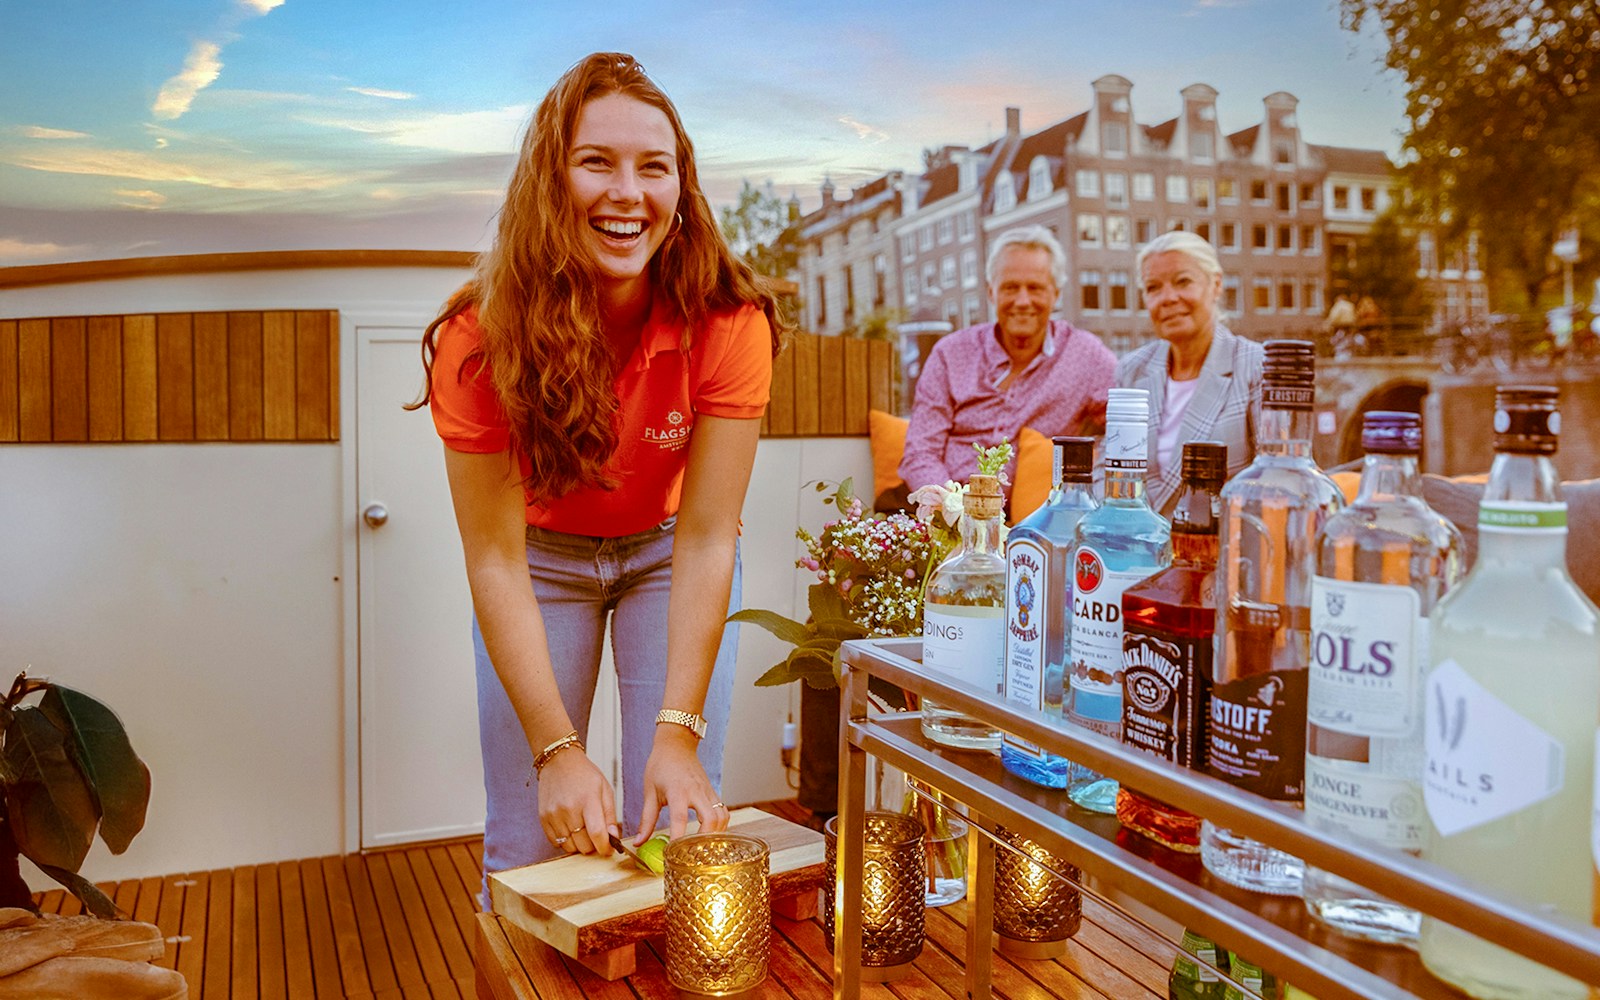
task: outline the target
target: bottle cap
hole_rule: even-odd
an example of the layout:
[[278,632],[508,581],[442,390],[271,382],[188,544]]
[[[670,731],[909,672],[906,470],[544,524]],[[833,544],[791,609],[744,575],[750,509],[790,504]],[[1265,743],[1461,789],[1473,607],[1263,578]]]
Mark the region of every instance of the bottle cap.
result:
[[1315,379],[1315,363],[1314,346],[1310,341],[1296,340],[1271,340],[1264,343],[1262,406],[1271,409],[1308,411],[1312,409]]
[[1557,451],[1560,422],[1558,406],[1559,390],[1554,386],[1515,385],[1496,387],[1494,423],[1494,449],[1498,452],[1550,455]]
[[1091,437],[1057,436],[1052,439],[1059,467],[1057,471],[1057,479],[1078,482],[1087,482],[1092,480],[1095,440]]
[[981,474],[974,474],[969,478],[968,489],[964,505],[967,512],[977,518],[992,518],[1000,515],[1003,511],[1004,499],[996,476]]
[[1214,487],[1219,486],[1227,479],[1227,449],[1223,443],[1212,441],[1193,441],[1183,444],[1181,462],[1181,478],[1184,483]]
[[1420,452],[1422,431],[1420,415],[1414,412],[1374,410],[1363,414],[1362,443],[1363,450],[1368,453],[1414,455]]
[[1149,390],[1134,388],[1111,388],[1108,392],[1106,419],[1107,423],[1128,423],[1144,426],[1148,424],[1149,414]]

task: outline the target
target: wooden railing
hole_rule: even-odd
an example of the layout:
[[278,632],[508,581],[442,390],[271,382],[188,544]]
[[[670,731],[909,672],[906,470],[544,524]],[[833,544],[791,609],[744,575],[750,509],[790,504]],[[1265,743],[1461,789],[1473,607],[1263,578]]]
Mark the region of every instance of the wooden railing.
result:
[[774,363],[771,399],[762,427],[763,434],[771,437],[856,436],[867,434],[869,408],[895,412],[898,363],[891,342],[806,334],[796,334]]
[[42,443],[69,442],[335,441],[339,439],[339,313],[324,310],[117,315],[0,320],[0,442]]

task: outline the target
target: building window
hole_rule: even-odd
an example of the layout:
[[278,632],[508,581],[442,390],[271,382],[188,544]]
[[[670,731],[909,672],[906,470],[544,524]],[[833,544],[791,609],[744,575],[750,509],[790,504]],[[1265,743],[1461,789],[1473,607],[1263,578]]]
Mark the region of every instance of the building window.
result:
[[1447,314],[1453,318],[1457,317],[1460,312],[1461,305],[1460,286],[1452,281],[1445,286],[1446,298],[1445,305]]
[[1299,185],[1299,202],[1304,206],[1308,206],[1315,205],[1318,200],[1318,186],[1314,183],[1303,183]]
[[1364,186],[1360,188],[1360,203],[1362,211],[1370,213],[1376,211],[1376,198],[1377,194],[1376,189]]
[[1302,286],[1302,299],[1301,304],[1303,311],[1309,314],[1320,314],[1322,310],[1322,301],[1321,282],[1314,280],[1305,280]]
[[1168,227],[1168,232],[1180,232],[1186,230],[1186,221],[1180,217],[1176,217],[1169,220]]
[[1098,214],[1082,213],[1077,216],[1078,241],[1080,245],[1091,246],[1097,246],[1101,244],[1102,233],[1101,218]]
[[1012,174],[1004,172],[998,178],[995,184],[993,212],[997,214],[1009,211],[1015,207],[1016,203],[1015,181]]
[[937,271],[935,263],[929,261],[922,264],[922,286],[925,293],[936,294],[939,290],[937,282]]
[[843,284],[845,293],[844,322],[847,325],[854,323],[856,312],[856,303],[855,288],[853,278],[853,266],[845,265],[843,272]]
[[1253,202],[1260,204],[1266,204],[1268,201],[1268,185],[1265,179],[1252,179],[1250,182],[1250,197]]
[[1332,207],[1336,210],[1341,211],[1345,211],[1349,209],[1350,203],[1348,186],[1342,185],[1334,185],[1333,190]]
[[1299,226],[1300,248],[1302,253],[1312,255],[1320,253],[1320,233],[1317,226]]
[[1028,201],[1035,201],[1043,198],[1050,194],[1052,188],[1049,163],[1043,156],[1036,157],[1030,167],[1028,195]]
[[982,311],[982,299],[975,293],[969,293],[964,296],[963,325],[970,326],[983,322],[985,318]]
[[1239,248],[1239,225],[1234,222],[1221,222],[1220,227],[1220,248],[1226,252],[1237,252]]
[[1101,275],[1099,271],[1093,270],[1084,270],[1080,274],[1081,309],[1088,311],[1098,311],[1102,308],[1101,301]]
[[934,242],[934,234],[932,225],[923,225],[918,231],[918,241],[919,249],[925,251],[933,248]]
[[1099,197],[1099,171],[1079,169],[1075,174],[1075,186],[1076,194],[1080,197],[1094,198]]
[[1217,178],[1217,196],[1220,203],[1230,204],[1238,202],[1238,183],[1236,178],[1229,176]]
[[1209,242],[1211,241],[1211,223],[1208,221],[1200,221],[1195,224],[1194,233],[1201,238]]
[[1129,273],[1124,270],[1113,270],[1108,274],[1109,308],[1115,312],[1125,312],[1129,310],[1129,299],[1128,295],[1129,279]]
[[1129,202],[1127,174],[1118,172],[1108,172],[1104,175],[1105,197],[1106,203],[1109,207],[1126,208]]
[[816,280],[816,326],[819,330],[825,328],[828,322],[827,315],[827,285],[825,276],[818,276]]
[[1149,201],[1154,199],[1154,181],[1153,174],[1146,172],[1135,172],[1132,179],[1133,200]]
[[1276,207],[1279,212],[1288,212],[1292,210],[1292,189],[1289,183],[1279,183],[1275,187]]
[[1253,307],[1256,312],[1272,312],[1271,299],[1272,289],[1271,280],[1266,277],[1255,277],[1253,281]]
[[1437,252],[1434,234],[1430,231],[1419,232],[1417,239],[1418,255],[1418,267],[1419,273],[1430,274],[1438,271]]
[[1166,201],[1173,203],[1182,203],[1188,201],[1188,191],[1187,178],[1182,175],[1168,175],[1166,179]]
[[1135,219],[1135,245],[1142,245],[1151,241],[1154,237],[1154,220],[1147,217],[1140,217]]
[[918,287],[915,270],[908,268],[903,271],[902,280],[903,298],[908,309],[916,303],[918,295]]
[[937,224],[937,230],[938,244],[943,245],[952,242],[954,238],[954,220],[950,217],[946,217],[939,220]]
[[1190,134],[1189,151],[1192,159],[1202,162],[1209,162],[1215,158],[1214,134],[1208,130],[1198,130]]
[[960,240],[965,241],[972,239],[975,233],[974,213],[969,210],[961,213],[958,217],[958,235]]
[[957,261],[953,255],[946,255],[941,258],[940,265],[940,282],[941,288],[956,288],[957,276]]
[[915,239],[912,235],[907,234],[899,237],[902,262],[908,262],[915,259],[916,253]]
[[1212,208],[1213,188],[1213,181],[1209,178],[1200,177],[1193,180],[1192,184],[1193,200],[1196,207],[1204,211],[1208,211]]
[[842,226],[840,231],[841,235],[841,246],[846,247],[850,246],[850,231],[852,227],[848,224]]
[[874,257],[874,281],[873,306],[875,310],[884,308],[887,303],[887,277],[888,265],[886,255],[879,254]]
[[1274,164],[1281,166],[1292,166],[1295,161],[1294,141],[1286,139],[1278,139],[1273,143],[1274,157]]
[[1468,232],[1466,250],[1466,267],[1469,273],[1474,273],[1480,271],[1479,256],[1479,243],[1477,231]]
[[1268,227],[1264,224],[1252,224],[1251,231],[1252,251],[1257,252],[1270,252],[1270,247]]
[[1240,282],[1238,276],[1225,276],[1223,280],[1222,297],[1223,308],[1226,313],[1237,315],[1240,310]]
[[1469,307],[1472,314],[1477,315],[1482,315],[1488,312],[1488,299],[1487,286],[1482,284],[1471,284],[1469,288]]
[[1121,122],[1107,122],[1102,125],[1102,135],[1104,151],[1107,156],[1120,157],[1126,155],[1127,149],[1127,126]]
[[945,320],[954,328],[960,328],[961,324],[959,308],[956,299],[947,299],[944,303]]
[[1279,253],[1292,253],[1294,249],[1294,227],[1286,224],[1281,224],[1276,227],[1276,247]]
[[1129,220],[1127,216],[1114,214],[1106,216],[1105,225],[1105,239],[1107,247],[1116,248],[1127,248],[1130,244],[1130,235]]
[[1281,311],[1293,311],[1295,307],[1295,292],[1296,284],[1293,280],[1284,279],[1279,282],[1277,308]]
[[961,277],[963,287],[971,287],[976,285],[978,280],[977,253],[975,249],[968,248],[961,252]]

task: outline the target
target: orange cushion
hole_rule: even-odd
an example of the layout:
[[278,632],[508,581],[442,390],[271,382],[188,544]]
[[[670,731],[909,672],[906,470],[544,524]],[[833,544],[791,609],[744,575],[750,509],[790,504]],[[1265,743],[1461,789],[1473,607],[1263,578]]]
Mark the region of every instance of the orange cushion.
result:
[[1340,488],[1347,503],[1353,502],[1358,492],[1360,481],[1360,473],[1355,471],[1332,472],[1331,477]]
[[903,481],[897,468],[902,459],[909,420],[883,411],[872,408],[869,412],[869,442],[873,466],[873,492],[870,500],[900,485]]
[[1052,480],[1054,459],[1051,439],[1029,427],[1023,427],[1016,443],[1017,459],[1014,480],[1011,490],[1010,523],[1015,523],[1043,505],[1053,485]]

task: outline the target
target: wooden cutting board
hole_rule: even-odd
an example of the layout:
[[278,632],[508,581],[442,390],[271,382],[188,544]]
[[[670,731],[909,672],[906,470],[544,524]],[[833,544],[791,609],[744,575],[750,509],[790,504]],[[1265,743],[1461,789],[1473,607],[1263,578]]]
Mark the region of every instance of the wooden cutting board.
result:
[[[624,854],[605,859],[592,855],[571,855],[489,875],[492,908],[502,918],[567,955],[582,960],[663,933],[664,882],[661,877],[642,871]],[[822,834],[755,808],[741,808],[730,813],[729,831],[756,837],[769,844],[769,883],[773,900],[817,890],[824,878],[824,846]]]

